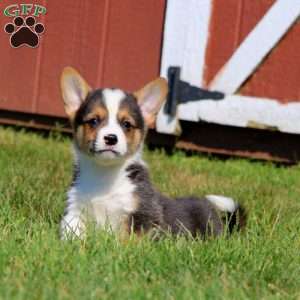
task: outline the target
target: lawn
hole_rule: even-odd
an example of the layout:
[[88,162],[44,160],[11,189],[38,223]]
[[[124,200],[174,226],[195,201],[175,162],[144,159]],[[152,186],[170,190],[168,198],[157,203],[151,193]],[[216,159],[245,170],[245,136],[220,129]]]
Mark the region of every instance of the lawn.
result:
[[57,135],[46,138],[38,134],[0,128],[0,299],[300,299],[300,166],[279,167],[271,163],[257,162],[246,160],[222,160],[200,156],[187,157],[179,152],[170,157],[159,151],[146,151],[145,158],[149,164],[153,181],[160,190],[173,197],[188,194],[204,195],[209,193],[229,195],[239,200],[250,213],[247,228],[242,234],[236,233],[231,237],[205,241],[169,238],[154,242],[148,238],[138,239],[134,236],[125,244],[116,237],[100,231],[89,235],[85,241],[74,241],[62,242],[58,235],[59,222],[64,209],[65,193],[72,176],[72,164],[70,150],[71,139]]

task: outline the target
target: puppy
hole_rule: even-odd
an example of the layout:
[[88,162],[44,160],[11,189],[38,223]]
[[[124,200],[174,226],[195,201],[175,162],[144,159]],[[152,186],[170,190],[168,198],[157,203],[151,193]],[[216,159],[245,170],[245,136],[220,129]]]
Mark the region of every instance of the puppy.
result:
[[230,232],[234,227],[239,228],[244,224],[244,213],[242,208],[230,198],[211,195],[203,198],[189,197],[172,200],[158,192],[151,184],[146,164],[142,158],[142,149],[147,127],[155,122],[155,117],[166,98],[168,91],[168,86],[165,79],[159,78],[149,83],[137,92],[129,93],[119,89],[92,89],[76,70],[67,66],[62,72],[61,81],[61,87],[65,110],[73,129],[74,141],[74,154],[75,162],[73,182],[68,192],[66,211],[61,223],[61,237],[66,238],[75,236],[83,237],[88,223],[93,222],[99,227],[111,230],[121,234],[144,233],[157,229],[175,234],[186,234],[203,237],[209,235],[216,236],[221,234],[226,227]]

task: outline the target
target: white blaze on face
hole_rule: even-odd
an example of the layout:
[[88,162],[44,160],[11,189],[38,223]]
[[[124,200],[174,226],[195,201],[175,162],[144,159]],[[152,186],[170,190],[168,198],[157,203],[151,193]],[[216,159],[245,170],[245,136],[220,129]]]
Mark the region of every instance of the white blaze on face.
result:
[[[120,105],[122,101],[126,96],[124,92],[117,89],[115,90],[107,89],[102,90],[104,102],[108,112],[108,121],[106,125],[99,130],[97,136],[95,145],[96,151],[106,150],[107,149],[111,149],[117,152],[122,156],[126,154],[127,150],[127,142],[126,137],[118,121],[117,117]],[[104,137],[112,134],[116,136],[118,140],[116,144],[112,146],[107,146],[105,143]],[[112,158],[116,155],[110,152],[104,152],[102,156],[107,156],[107,158]]]

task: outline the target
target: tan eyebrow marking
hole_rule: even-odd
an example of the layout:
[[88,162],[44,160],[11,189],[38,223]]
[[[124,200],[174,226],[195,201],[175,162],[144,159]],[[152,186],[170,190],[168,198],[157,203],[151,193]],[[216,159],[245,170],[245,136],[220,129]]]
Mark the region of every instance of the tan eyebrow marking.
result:
[[83,120],[86,121],[92,118],[98,117],[102,120],[106,119],[108,116],[108,111],[102,106],[99,105],[93,109],[92,112],[91,112],[84,117]]
[[119,121],[127,120],[130,121],[133,126],[136,126],[136,122],[132,116],[131,116],[130,112],[127,108],[123,108],[119,110],[118,115],[118,117],[117,115]]

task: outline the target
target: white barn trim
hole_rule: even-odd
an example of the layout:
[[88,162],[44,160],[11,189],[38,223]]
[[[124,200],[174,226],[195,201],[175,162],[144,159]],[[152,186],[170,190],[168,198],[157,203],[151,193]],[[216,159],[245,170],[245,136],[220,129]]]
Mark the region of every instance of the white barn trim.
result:
[[[290,0],[277,0],[232,56],[215,78],[210,86],[211,90],[219,90],[228,94],[223,101],[205,100],[178,105],[177,119],[182,120],[197,121],[201,120],[226,125],[243,127],[258,126],[274,128],[283,132],[300,133],[300,101],[284,105],[275,99],[269,99],[232,95],[260,64],[267,53],[274,47],[300,15],[300,1]],[[211,0],[192,0],[188,2],[173,0],[169,0],[167,8],[161,68],[161,75],[165,77],[169,66],[180,66],[182,70],[181,79],[197,86],[201,85],[205,63],[204,59],[208,39],[209,23],[211,12]],[[177,118],[171,119],[161,109],[157,121],[157,131],[164,133],[173,134],[176,132]]]
[[[162,53],[161,68],[160,75],[167,78],[167,71],[169,66],[181,66],[181,79],[185,80],[194,85],[200,87],[201,80],[203,76],[205,64],[205,54],[208,37],[208,29],[211,12],[211,0],[192,0],[186,1],[168,0],[167,3],[166,17],[164,31],[164,37]],[[168,133],[175,133],[177,121],[164,114],[162,109],[159,114],[156,126],[158,131]]]
[[227,94],[233,94],[237,92],[240,87],[262,62],[264,58],[276,45],[285,34],[291,26],[297,19],[300,13],[300,1],[290,0],[277,0],[249,34],[228,61],[218,73],[212,81],[209,87],[212,90],[216,90],[221,91]]

